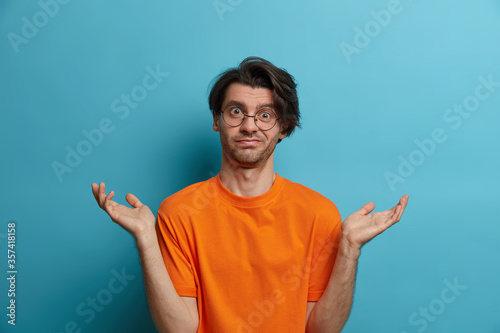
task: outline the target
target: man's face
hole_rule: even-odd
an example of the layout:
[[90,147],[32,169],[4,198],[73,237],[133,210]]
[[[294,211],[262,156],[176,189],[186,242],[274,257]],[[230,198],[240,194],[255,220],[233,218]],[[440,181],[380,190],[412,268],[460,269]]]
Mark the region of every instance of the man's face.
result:
[[[213,130],[220,132],[220,136],[224,158],[228,158],[230,162],[241,167],[251,168],[259,166],[263,164],[272,156],[278,140],[286,137],[282,130],[280,119],[272,129],[265,131],[260,130],[255,123],[254,118],[246,117],[240,126],[232,127],[228,126],[224,121],[221,116],[214,119]],[[222,106],[223,111],[229,106],[237,106],[247,115],[254,116],[260,109],[273,105],[273,98],[271,90],[264,88],[253,88],[249,86],[238,83],[232,83],[228,88]]]

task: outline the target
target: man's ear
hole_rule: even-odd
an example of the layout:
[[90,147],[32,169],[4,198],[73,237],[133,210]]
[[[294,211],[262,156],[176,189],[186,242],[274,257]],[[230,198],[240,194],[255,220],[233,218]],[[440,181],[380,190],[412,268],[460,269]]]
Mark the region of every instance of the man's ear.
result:
[[215,112],[213,115],[214,122],[213,123],[213,130],[217,132],[219,132],[220,128],[219,123],[220,115],[215,115]]
[[279,137],[279,139],[283,140],[281,139],[283,139],[287,136],[286,129],[287,131],[287,127],[286,125],[282,125]]

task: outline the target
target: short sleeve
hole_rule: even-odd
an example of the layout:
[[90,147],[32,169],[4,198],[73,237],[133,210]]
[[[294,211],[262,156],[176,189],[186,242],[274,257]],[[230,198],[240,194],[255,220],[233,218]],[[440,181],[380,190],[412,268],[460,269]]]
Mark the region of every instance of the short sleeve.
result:
[[156,232],[161,253],[169,275],[179,296],[192,297],[197,297],[197,289],[192,262],[192,256],[190,252],[187,240],[184,233],[177,230],[180,221],[175,221],[178,223],[173,223],[172,219],[161,212],[165,210],[165,200],[160,207],[157,217]]
[[309,281],[309,286],[307,300],[309,302],[314,302],[319,300],[325,290],[330,278],[335,262],[342,233],[342,224],[340,214],[336,208],[329,226],[330,234],[326,233],[326,237],[319,236],[314,241],[313,257],[311,261]]

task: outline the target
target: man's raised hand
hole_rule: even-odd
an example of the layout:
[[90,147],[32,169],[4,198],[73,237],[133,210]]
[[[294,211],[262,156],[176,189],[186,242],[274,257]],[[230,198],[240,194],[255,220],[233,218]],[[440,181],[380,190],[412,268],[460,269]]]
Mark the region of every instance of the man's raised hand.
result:
[[114,222],[118,224],[130,233],[137,239],[142,235],[153,230],[155,225],[155,217],[148,206],[142,204],[137,197],[130,193],[126,195],[126,200],[133,208],[118,204],[117,202],[113,201],[114,191],[111,191],[107,196],[105,193],[105,184],[101,182],[99,186],[95,183],[92,184],[92,192],[98,204],[111,218]]
[[355,249],[359,249],[366,243],[400,220],[408,201],[408,195],[404,195],[400,200],[398,204],[391,209],[381,212],[377,212],[370,214],[376,206],[371,202],[367,203],[358,211],[348,216],[344,221],[342,225],[343,237],[349,247]]

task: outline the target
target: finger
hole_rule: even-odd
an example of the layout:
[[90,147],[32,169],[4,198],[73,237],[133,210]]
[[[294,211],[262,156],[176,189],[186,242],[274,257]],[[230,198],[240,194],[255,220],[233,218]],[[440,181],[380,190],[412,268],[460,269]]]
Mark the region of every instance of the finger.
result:
[[126,195],[126,199],[127,201],[132,207],[137,208],[141,207],[143,205],[137,197],[130,193]]
[[400,221],[401,217],[406,206],[407,200],[406,196],[403,196],[400,200],[398,204],[393,208],[394,211],[391,217],[391,218],[393,221],[393,223]]
[[370,212],[374,210],[375,206],[376,205],[372,202],[369,202],[363,206],[358,212],[359,213],[362,215],[366,215],[370,213]]
[[107,213],[110,214],[112,206],[113,201],[111,200],[114,196],[114,191],[112,191],[105,197],[103,206]]
[[404,195],[401,199],[400,201],[400,205],[401,207],[400,211],[398,215],[398,221],[400,220],[405,209],[407,205],[409,196],[408,195]]
[[396,206],[398,208],[394,215],[395,215],[396,222],[397,220],[398,222],[402,214],[403,209],[404,211],[404,206],[405,200],[404,195],[400,200]]
[[105,185],[102,181],[99,186],[99,190],[98,194],[99,198],[99,203],[102,208],[105,202],[106,197],[105,192]]
[[387,229],[393,225],[398,222],[397,217],[399,213],[400,208],[399,204],[391,209],[384,212],[382,213],[385,213],[386,218],[383,218],[381,224],[383,226],[383,230]]
[[98,185],[96,183],[92,183],[92,192],[95,199],[99,204],[98,195]]
[[393,223],[398,222],[399,220],[400,213],[401,209],[401,205],[399,203],[396,207],[395,205],[394,213],[392,217]]

